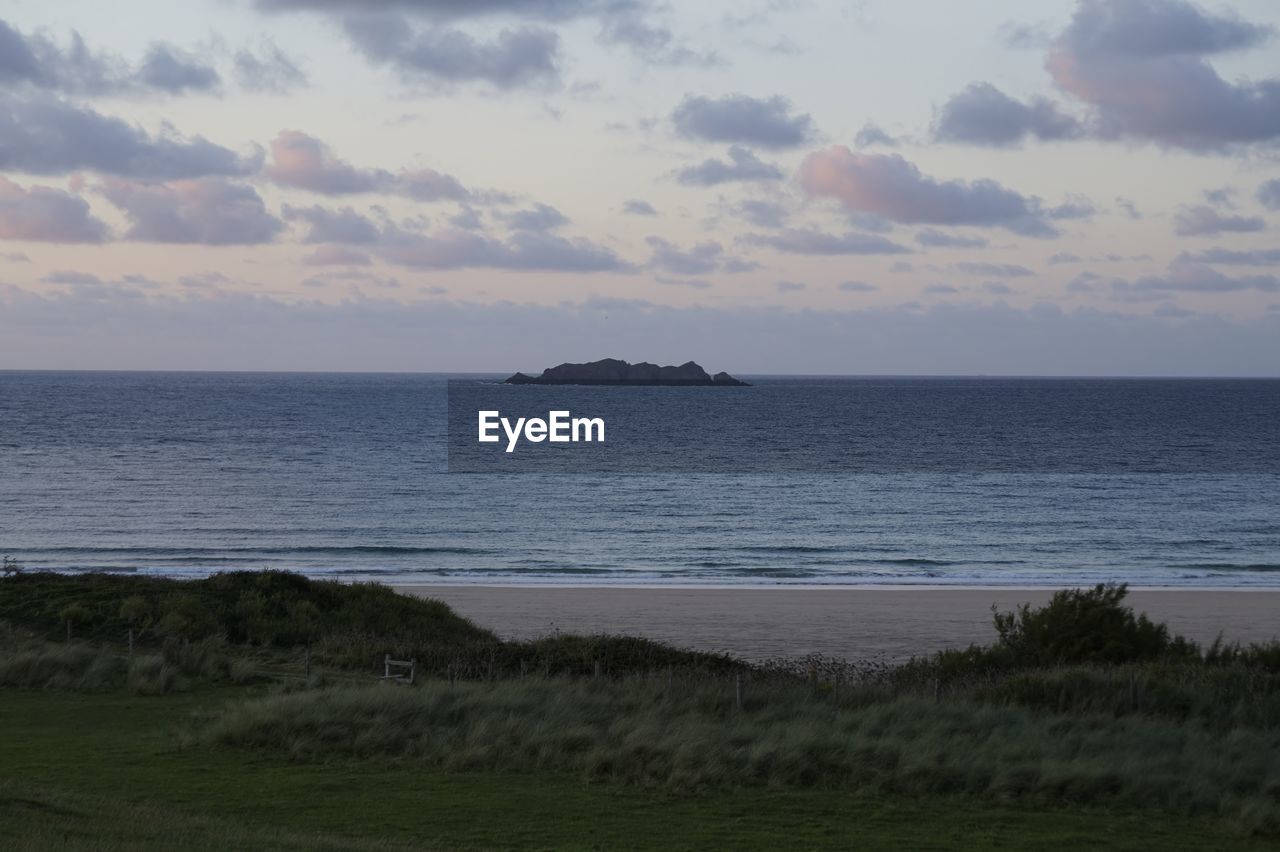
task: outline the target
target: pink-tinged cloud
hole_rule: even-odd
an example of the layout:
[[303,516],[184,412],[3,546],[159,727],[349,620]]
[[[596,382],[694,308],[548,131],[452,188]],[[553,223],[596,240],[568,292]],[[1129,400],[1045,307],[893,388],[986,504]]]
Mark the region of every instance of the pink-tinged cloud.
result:
[[265,170],[266,176],[279,184],[322,194],[347,194],[383,191],[389,188],[394,181],[394,176],[388,171],[380,169],[360,169],[336,157],[324,142],[297,130],[284,130],[270,144],[272,162]]
[[1069,26],[1055,41],[1045,66],[1062,91],[1093,107],[1097,134],[1105,138],[1134,138],[1197,151],[1221,150],[1234,145],[1273,141],[1280,138],[1280,77],[1229,82],[1204,58],[1210,55],[1258,47],[1274,35],[1270,28],[1245,22],[1232,12],[1209,12],[1183,0],[1081,0]]
[[77,196],[62,190],[41,186],[23,187],[0,176],[0,239],[64,243],[99,243],[107,236],[107,226],[91,214],[89,205]]
[[398,194],[423,202],[451,200],[461,201],[471,197],[469,191],[453,176],[431,169],[403,170],[397,173],[378,168],[359,168],[337,157],[323,141],[300,131],[284,129],[270,144],[272,161],[264,170],[267,177],[281,185],[325,195],[340,195],[374,193]]
[[924,174],[912,163],[897,154],[855,153],[845,146],[838,145],[809,154],[803,162],[798,175],[802,188],[809,196],[836,198],[849,210],[873,214],[903,224],[963,225],[979,227],[1000,227],[1026,236],[1045,237],[1058,234],[1037,198],[1020,194],[992,180],[938,180]]
[[109,178],[100,189],[104,196],[123,211],[132,224],[125,237],[137,241],[216,245],[257,244],[271,242],[284,227],[283,222],[268,212],[260,196],[252,187],[216,178],[205,178],[164,183],[146,183]]

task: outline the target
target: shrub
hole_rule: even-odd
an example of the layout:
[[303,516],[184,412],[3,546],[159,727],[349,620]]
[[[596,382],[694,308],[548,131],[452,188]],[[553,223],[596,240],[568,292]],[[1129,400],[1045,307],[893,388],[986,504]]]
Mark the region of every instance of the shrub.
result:
[[1180,637],[1171,637],[1166,626],[1150,621],[1145,614],[1139,616],[1122,603],[1127,594],[1127,585],[1100,585],[1088,590],[1069,589],[1056,592],[1047,605],[1035,610],[1025,604],[1015,612],[994,613],[994,624],[998,635],[997,646],[1007,652],[1015,665],[1051,665],[1093,663],[1129,663],[1165,658],[1189,658],[1197,653],[1195,645]]

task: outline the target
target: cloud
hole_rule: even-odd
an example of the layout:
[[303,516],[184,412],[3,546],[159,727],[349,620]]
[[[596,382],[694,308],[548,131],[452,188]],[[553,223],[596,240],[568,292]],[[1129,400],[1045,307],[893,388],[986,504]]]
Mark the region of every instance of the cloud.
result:
[[280,132],[270,145],[272,161],[264,171],[267,177],[279,184],[322,194],[348,194],[387,191],[395,183],[395,176],[388,171],[380,169],[359,169],[336,157],[322,141],[299,131],[287,130]]
[[940,284],[930,285],[923,288],[922,292],[926,294],[937,295],[948,295],[957,294],[962,291],[952,285]]
[[716,98],[689,95],[672,111],[671,118],[676,129],[683,136],[704,141],[756,146],[768,149],[786,149],[804,144],[812,139],[815,131],[809,114],[794,114],[790,100],[782,96],[756,99],[740,93]]
[[189,53],[168,45],[157,43],[150,47],[138,71],[138,78],[146,87],[176,95],[192,91],[214,91],[221,85],[221,79],[218,73],[211,65]]
[[155,136],[122,120],[45,95],[22,96],[9,94],[0,96],[0,169],[33,174],[62,174],[79,170],[90,170],[123,177],[156,180],[217,176],[242,176],[256,171],[261,163],[256,157],[244,158],[199,136],[185,138],[172,133]]
[[940,181],[925,175],[913,164],[898,155],[855,153],[844,146],[834,146],[807,155],[800,168],[799,177],[802,188],[811,196],[837,198],[848,209],[877,215],[901,224],[960,225],[979,227],[1000,227],[1025,236],[1046,237],[1057,235],[1057,231],[1048,221],[1038,199],[1021,195],[989,179]]
[[604,18],[600,33],[600,40],[606,44],[620,44],[629,48],[636,57],[648,63],[663,66],[712,66],[720,63],[719,57],[713,52],[697,51],[682,43],[667,26],[650,20],[651,10],[629,4],[618,3],[618,13]]
[[415,28],[408,20],[398,14],[353,14],[343,20],[344,31],[356,49],[374,64],[391,66],[405,81],[444,85],[467,83],[484,83],[498,89],[512,89],[544,86],[559,81],[560,40],[556,33],[543,27],[525,26],[502,30],[491,41],[483,42],[463,31],[448,27]]
[[1145,276],[1131,282],[1123,280],[1113,282],[1113,290],[1120,294],[1152,294],[1180,292],[1222,293],[1248,291],[1252,290],[1271,293],[1280,291],[1280,279],[1270,275],[1231,277],[1202,264],[1179,258],[1169,264],[1166,274],[1158,276]]
[[395,193],[423,202],[450,200],[462,201],[471,197],[471,193],[453,176],[429,169],[407,170],[397,173],[375,168],[359,168],[337,157],[323,141],[300,131],[284,129],[270,144],[271,162],[264,171],[267,177],[279,184],[320,194],[335,195],[370,193]]
[[1220,213],[1208,205],[1198,205],[1181,210],[1175,217],[1175,233],[1181,236],[1212,236],[1227,232],[1257,232],[1265,229],[1266,225],[1262,218],[1225,214]]
[[423,269],[492,268],[523,271],[598,272],[629,272],[633,269],[611,250],[585,239],[571,239],[548,233],[518,230],[505,241],[468,230],[448,229],[433,233],[418,233],[392,228],[384,229],[378,252],[383,259],[394,264]]
[[784,205],[771,201],[755,199],[749,199],[741,202],[736,206],[735,210],[741,218],[753,225],[765,228],[780,228],[784,226],[789,216],[788,210]]
[[286,221],[302,221],[311,226],[303,241],[312,244],[371,245],[381,240],[382,232],[380,226],[350,207],[331,209],[315,206],[303,208],[285,205],[281,213]]
[[1012,288],[1002,282],[996,281],[994,282],[984,282],[983,286],[983,290],[994,295],[1007,295],[1014,292]]
[[0,176],[0,239],[63,243],[100,243],[107,235],[106,225],[91,214],[89,205],[80,197],[58,189],[40,186],[25,188]]
[[1206,56],[1258,46],[1272,36],[1271,28],[1247,23],[1232,12],[1212,13],[1183,0],[1081,0],[1067,29],[1055,41],[1046,64],[1058,88],[1092,108],[1094,133],[1103,138],[1131,138],[1199,152],[1219,151],[1238,145],[1274,141],[1280,137],[1280,78],[1229,83],[1205,60]]
[[915,239],[918,244],[928,247],[975,248],[982,248],[988,246],[989,242],[986,238],[981,237],[950,234],[933,228],[925,228],[915,234]]
[[683,168],[676,172],[677,181],[688,186],[713,186],[729,182],[745,182],[781,180],[784,176],[782,170],[773,164],[762,161],[749,150],[736,145],[730,147],[728,151],[729,162],[714,158],[710,158],[696,165]]
[[758,234],[748,235],[740,239],[749,244],[769,247],[785,253],[816,255],[860,255],[908,253],[910,250],[882,236],[851,232],[840,234],[831,234],[809,228],[803,229],[784,229],[775,234]]
[[652,216],[657,215],[657,210],[647,201],[640,199],[628,199],[623,204],[623,212],[629,215],[648,216]]
[[1027,308],[950,300],[916,309],[894,306],[820,312],[801,308],[669,307],[637,299],[601,298],[550,305],[512,303],[485,304],[436,298],[414,300],[354,294],[332,303],[314,299],[286,299],[266,294],[192,290],[179,296],[136,289],[103,299],[77,288],[29,290],[0,284],[0,362],[18,368],[112,369],[319,370],[510,371],[514,365],[556,363],[569,339],[584,351],[643,352],[656,362],[715,361],[739,372],[808,373],[829,371],[832,364],[854,365],[864,374],[1007,374],[1011,364],[1028,375],[1276,375],[1280,357],[1280,312],[1240,322],[1202,315],[1173,323],[1163,318],[1085,308],[1063,310],[1043,303]]
[[806,283],[782,280],[775,283],[775,289],[780,293],[788,293],[804,291],[807,287]]
[[[331,14],[339,19],[372,18],[376,21],[400,20],[406,32],[413,29],[406,19],[414,18],[427,24],[427,30],[411,36],[421,55],[405,58],[410,71],[426,66],[432,74],[438,73],[437,64],[443,62],[453,68],[462,63],[461,58],[429,57],[431,50],[458,36],[469,39],[458,30],[445,26],[472,21],[503,19],[541,23],[559,23],[584,18],[596,18],[599,22],[598,41],[607,46],[621,45],[643,62],[661,66],[707,66],[719,64],[719,57],[712,51],[702,51],[691,48],[657,18],[665,10],[657,4],[643,0],[472,0],[370,0],[257,0],[255,6],[267,12],[308,11]],[[538,32],[551,33],[539,27]]]
[[656,283],[667,286],[675,286],[701,290],[708,289],[712,286],[711,282],[705,279],[693,278],[675,278],[668,276],[655,276],[652,280]]
[[866,123],[855,136],[854,142],[856,147],[863,148],[878,145],[888,147],[896,147],[900,142],[875,124]]
[[1178,260],[1194,263],[1251,266],[1280,266],[1280,249],[1235,250],[1216,247],[1193,253],[1181,253]]
[[1025,266],[1014,264],[1003,264],[980,262],[961,262],[953,265],[954,269],[964,274],[991,277],[1027,277],[1035,274]]
[[1071,49],[1083,57],[1100,60],[1116,57],[1147,58],[1218,53],[1257,46],[1272,37],[1271,28],[1247,23],[1233,13],[1214,14],[1184,0],[1080,0],[1068,30],[1057,40],[1068,42]]
[[1066,252],[1058,252],[1048,258],[1047,262],[1052,265],[1068,264],[1081,262],[1082,258],[1074,253]]
[[[401,193],[417,201],[424,202],[478,200],[460,181],[453,176],[430,169],[403,170],[396,176],[396,186]],[[490,193],[487,200],[499,200],[500,193]]]
[[1229,186],[1224,186],[1216,188],[1203,190],[1202,194],[1206,201],[1212,205],[1232,209],[1235,207],[1234,199],[1237,193],[1236,188]]
[[271,242],[284,227],[283,223],[267,211],[261,198],[252,187],[218,178],[205,178],[158,183],[144,183],[108,177],[101,189],[104,196],[123,211],[132,224],[126,234],[127,239],[149,242],[218,245],[245,245]]
[[865,282],[853,280],[850,280],[837,283],[837,289],[844,292],[857,292],[861,293],[878,291],[879,288],[874,285]]
[[243,48],[236,52],[233,61],[235,78],[240,87],[248,91],[284,94],[309,85],[308,77],[300,67],[271,40],[265,38],[257,49]]
[[1256,197],[1263,206],[1270,210],[1280,211],[1280,179],[1273,179],[1263,183],[1257,191]]
[[329,266],[334,265],[357,266],[369,266],[373,261],[367,253],[345,246],[328,245],[321,245],[303,257],[302,264],[309,266]]
[[723,248],[718,242],[708,241],[697,244],[686,250],[660,237],[650,236],[646,241],[651,248],[650,267],[678,275],[702,275],[720,270]]
[[1047,47],[1051,40],[1051,35],[1043,24],[1031,24],[1008,21],[1000,26],[998,34],[1001,44],[1012,49],[1034,49]]
[[1012,147],[1031,137],[1044,141],[1076,139],[1083,135],[1084,129],[1076,119],[1061,112],[1057,106],[1046,98],[1034,98],[1025,103],[1012,98],[985,81],[970,85],[945,103],[934,124],[933,135],[936,140],[995,147]]
[[[495,269],[576,272],[631,272],[633,267],[618,257],[614,251],[586,239],[561,237],[544,229],[518,228],[504,240],[488,235],[475,228],[451,227],[432,232],[417,229],[421,222],[397,224],[384,219],[379,223],[349,207],[331,209],[315,206],[302,208],[285,205],[283,212],[285,220],[305,222],[309,227],[304,243],[368,247],[369,253],[393,264],[423,269],[491,268]],[[532,211],[522,211],[530,217],[524,224],[549,224],[555,209],[540,205]]]
[[570,220],[554,207],[541,203],[536,203],[532,209],[515,211],[502,217],[510,227],[516,230],[541,232],[555,230],[570,224]]
[[1047,217],[1054,220],[1068,220],[1091,219],[1097,212],[1097,208],[1087,199],[1079,198],[1049,208],[1044,211]]
[[137,68],[121,57],[92,49],[79,34],[73,31],[66,46],[61,46],[43,33],[24,34],[0,19],[0,82],[25,85],[39,89],[77,95],[122,95],[156,93],[175,95],[190,92],[213,92],[220,87],[221,79],[217,71],[206,59],[163,42],[153,42]]
[[379,11],[395,10],[436,20],[455,20],[501,16],[514,16],[547,21],[561,21],[586,16],[611,13],[619,8],[627,9],[631,5],[614,0],[541,0],[533,4],[525,0],[255,0],[255,6],[264,11],[311,11],[341,14],[366,10]]

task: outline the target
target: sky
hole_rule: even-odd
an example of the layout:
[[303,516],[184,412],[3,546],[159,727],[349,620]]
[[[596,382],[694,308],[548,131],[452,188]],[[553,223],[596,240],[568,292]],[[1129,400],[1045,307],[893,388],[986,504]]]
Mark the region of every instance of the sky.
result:
[[1280,376],[1280,6],[1269,0],[1212,4],[1170,0],[820,2],[769,0],[683,4],[632,0],[125,0],[121,3],[0,1],[0,369],[515,371],[604,357],[684,363],[737,373]]

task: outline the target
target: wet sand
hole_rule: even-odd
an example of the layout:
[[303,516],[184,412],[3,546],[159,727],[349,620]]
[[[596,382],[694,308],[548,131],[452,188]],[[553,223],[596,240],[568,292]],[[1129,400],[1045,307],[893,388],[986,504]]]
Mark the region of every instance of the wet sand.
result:
[[[506,638],[530,638],[555,632],[624,634],[642,636],[693,649],[721,651],[752,660],[820,654],[853,659],[894,659],[992,640],[991,604],[1007,609],[1025,602],[1041,605],[1052,593],[1052,589],[918,588],[812,588],[532,587],[449,585],[401,585],[397,591],[443,600],[463,615]],[[1130,591],[1129,603],[1155,620],[1167,622],[1173,631],[1206,644],[1221,631],[1227,639],[1245,642],[1280,638],[1280,591],[1183,589],[1139,590]]]

